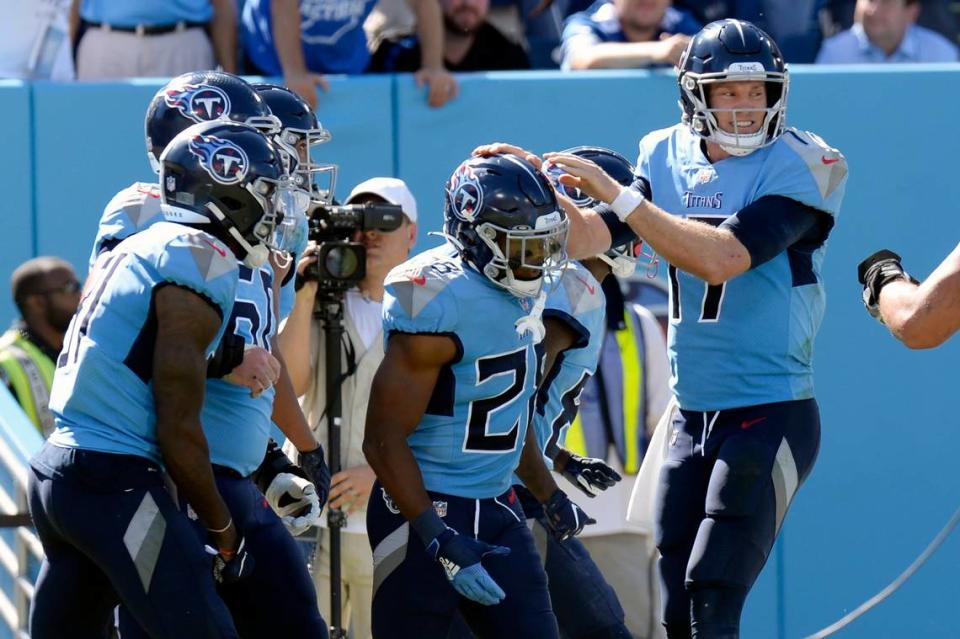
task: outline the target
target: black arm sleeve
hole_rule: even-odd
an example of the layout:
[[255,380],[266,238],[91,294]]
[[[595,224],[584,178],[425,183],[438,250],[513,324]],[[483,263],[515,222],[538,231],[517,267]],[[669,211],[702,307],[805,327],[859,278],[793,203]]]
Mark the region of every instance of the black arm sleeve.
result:
[[[615,247],[620,246],[638,238],[631,228],[625,223],[620,221],[609,205],[605,204],[600,204],[593,209],[598,213],[605,223],[611,235],[612,239],[611,247]],[[630,188],[640,192],[647,200],[651,199],[651,190],[648,180],[642,177],[636,177]]]
[[751,269],[760,266],[785,250],[796,245],[812,250],[825,242],[834,223],[833,216],[784,196],[770,195],[754,201],[723,222],[719,227],[729,229],[748,251],[751,258]]

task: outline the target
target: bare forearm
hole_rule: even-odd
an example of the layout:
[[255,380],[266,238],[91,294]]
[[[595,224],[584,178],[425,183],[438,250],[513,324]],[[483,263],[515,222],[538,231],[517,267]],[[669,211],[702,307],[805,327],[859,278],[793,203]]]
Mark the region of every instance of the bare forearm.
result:
[[416,29],[421,48],[421,68],[440,68],[444,67],[443,54],[443,28],[441,7],[438,0],[412,0],[411,6],[416,16]]
[[705,223],[672,215],[646,200],[626,220],[631,229],[672,265],[712,284],[720,284],[734,276],[747,270],[750,265],[750,258],[744,247],[729,230],[715,227]]
[[524,484],[539,502],[546,502],[558,487],[544,461],[543,454],[539,447],[534,429],[528,427],[519,464],[517,468],[517,475],[523,480]]
[[214,14],[210,26],[210,33],[216,59],[224,71],[233,73],[237,71],[236,57],[237,39],[236,41],[237,23],[236,7],[233,0],[215,0],[213,4],[214,8]]
[[426,491],[420,469],[405,439],[373,436],[368,433],[363,446],[364,453],[370,466],[405,518],[411,522],[433,505]]
[[[207,444],[198,420],[186,430],[179,425],[172,425],[165,428],[158,418],[158,432],[179,433],[175,436],[159,437],[160,448],[168,474],[197,515],[201,523],[208,529],[218,530],[224,528],[230,519],[230,514],[216,487],[210,462]],[[187,431],[198,434],[200,436],[188,436]]]
[[609,230],[600,215],[591,210],[581,210],[567,198],[558,194],[558,201],[568,215],[569,225],[567,248],[569,258],[574,260],[590,258],[606,251],[611,248],[612,239]]
[[571,59],[571,68],[576,70],[614,68],[630,68],[645,67],[660,62],[662,57],[662,46],[657,42],[638,42],[636,43],[597,43],[576,52]]
[[881,289],[879,302],[881,315],[893,334],[911,349],[931,348],[942,344],[960,328],[960,246],[958,246],[920,286],[902,280],[892,282]]
[[299,404],[290,379],[284,357],[277,345],[275,339],[274,352],[281,363],[281,370],[278,382],[275,386],[276,392],[273,407],[272,419],[283,433],[294,445],[298,451],[305,452],[315,449],[318,444],[310,428]]
[[284,74],[306,71],[306,65],[303,54],[300,35],[300,23],[299,6],[297,0],[274,0],[271,9],[272,13],[274,42],[279,60]]
[[280,331],[277,340],[278,347],[277,351],[282,354],[292,386],[293,393],[297,396],[303,395],[308,389],[312,372],[311,361],[314,353],[311,334],[312,326],[313,297],[305,295],[302,289],[298,294],[294,307]]

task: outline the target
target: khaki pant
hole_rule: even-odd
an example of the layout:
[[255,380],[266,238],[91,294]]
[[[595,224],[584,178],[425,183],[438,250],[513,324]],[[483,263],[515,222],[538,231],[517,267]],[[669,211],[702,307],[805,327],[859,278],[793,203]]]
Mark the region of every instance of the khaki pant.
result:
[[139,36],[134,33],[111,31],[93,26],[85,31],[77,50],[77,79],[82,80],[106,80],[136,77],[173,77],[187,72],[213,69],[216,63],[211,42],[203,28],[190,28],[161,35]]
[[[341,608],[342,622],[349,630],[349,636],[353,639],[370,639],[371,635],[372,587],[373,583],[373,560],[367,534],[349,533],[341,532]],[[330,592],[330,575],[329,530],[322,528],[313,566],[313,575],[319,600],[319,606],[324,619],[329,623],[331,619]]]
[[621,533],[601,536],[579,537],[608,583],[615,591],[625,612],[625,623],[632,635],[638,639],[664,639],[666,635],[660,621],[659,579],[655,551],[652,540],[648,535]]

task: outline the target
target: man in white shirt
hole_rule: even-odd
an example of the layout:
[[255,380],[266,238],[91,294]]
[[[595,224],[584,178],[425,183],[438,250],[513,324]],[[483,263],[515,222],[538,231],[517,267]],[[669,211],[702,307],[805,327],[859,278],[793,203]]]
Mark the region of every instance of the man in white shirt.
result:
[[[341,471],[332,476],[328,506],[341,509],[348,519],[341,535],[342,601],[342,618],[355,639],[365,639],[370,636],[370,615],[372,600],[373,570],[372,557],[366,533],[366,505],[375,477],[362,452],[362,445],[368,398],[374,375],[384,355],[381,311],[386,274],[393,268],[406,260],[416,240],[417,210],[415,199],[404,182],[396,178],[374,177],[356,186],[347,198],[348,205],[372,202],[399,205],[405,216],[401,226],[392,232],[370,231],[358,234],[356,241],[364,243],[367,253],[365,278],[345,295],[344,334],[345,343],[341,355],[344,378],[342,386]],[[318,441],[327,442],[325,347],[321,324],[313,316],[317,282],[305,281],[298,291],[294,308],[280,332],[279,341],[295,390],[301,397],[301,404]],[[325,618],[330,619],[330,569],[329,532],[323,527],[314,559],[313,570],[321,610]],[[315,259],[315,247],[311,243],[298,265],[299,273]],[[325,514],[319,521],[326,527]]]

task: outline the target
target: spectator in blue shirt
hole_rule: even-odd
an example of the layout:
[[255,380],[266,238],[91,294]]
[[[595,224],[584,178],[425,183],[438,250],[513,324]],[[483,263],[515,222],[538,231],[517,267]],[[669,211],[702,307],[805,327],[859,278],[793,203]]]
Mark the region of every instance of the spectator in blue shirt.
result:
[[817,59],[817,63],[895,63],[954,62],[958,61],[958,51],[956,46],[939,34],[915,24],[920,14],[919,0],[857,0],[854,25],[848,30],[840,33],[824,42]]
[[566,20],[562,37],[562,70],[577,70],[607,68],[630,68],[660,65],[676,65],[691,36],[702,28],[691,14],[673,7],[668,0],[598,0],[585,11],[573,14]]
[[[360,74],[366,72],[370,59],[363,23],[373,9],[376,0],[246,0],[241,19],[241,37],[251,72],[269,76],[283,75],[284,84],[304,97],[312,106],[316,108],[316,87],[326,90],[327,84],[322,74]],[[430,106],[441,106],[456,95],[457,86],[453,77],[443,66],[443,41],[442,16],[438,0],[407,0],[417,18],[417,31],[422,47],[422,58],[416,77],[418,85],[428,84]]]
[[170,77],[197,70],[212,69],[218,65],[228,72],[236,72],[236,46],[237,16],[235,0],[71,0],[71,36],[76,48],[77,78],[83,80],[106,80],[133,77]]

